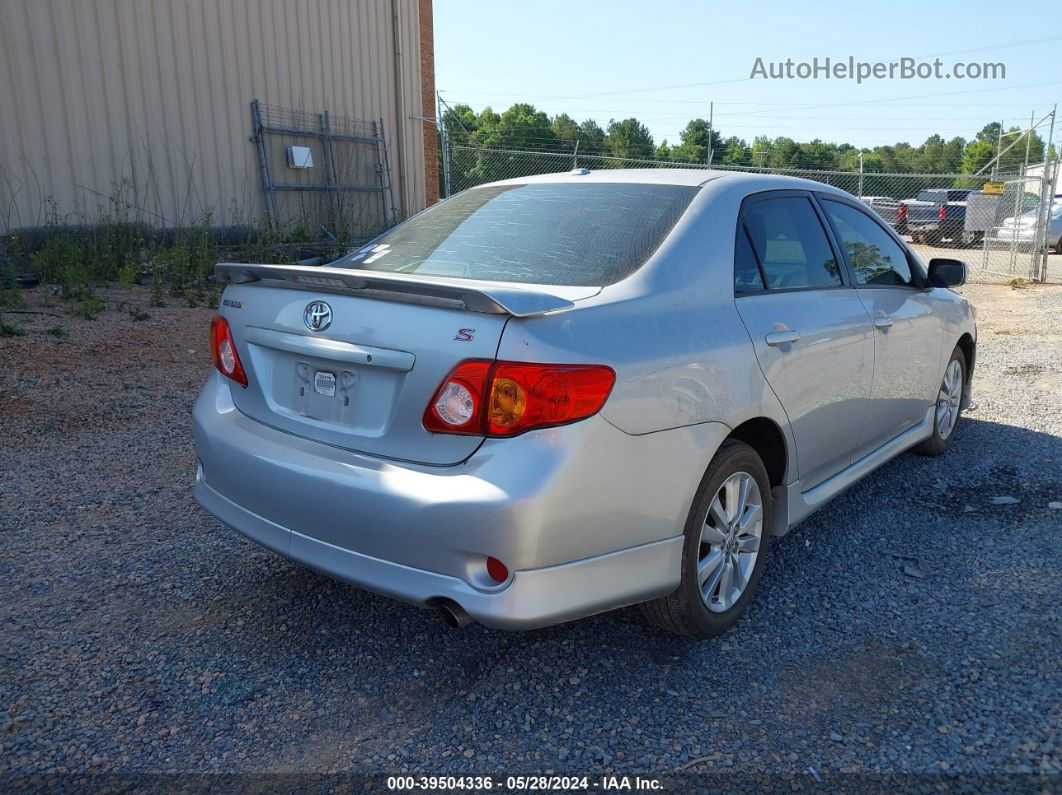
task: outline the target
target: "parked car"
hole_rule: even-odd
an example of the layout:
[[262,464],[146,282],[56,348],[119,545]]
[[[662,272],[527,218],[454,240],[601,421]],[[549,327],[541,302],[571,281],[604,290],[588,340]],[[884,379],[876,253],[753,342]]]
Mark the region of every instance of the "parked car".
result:
[[886,222],[895,227],[898,221],[898,217],[899,201],[893,198],[884,196],[865,196],[860,199],[881,216]]
[[979,191],[940,188],[921,190],[915,199],[909,199],[901,201],[898,210],[898,231],[902,234],[910,234],[916,242],[925,242],[935,245],[948,241],[957,245],[963,243],[967,201],[970,195]]
[[926,268],[899,237],[857,198],[821,183],[756,173],[648,169],[585,171],[523,178],[472,188],[423,212],[325,267],[220,263],[216,273],[228,282],[210,334],[216,368],[195,404],[196,498],[222,522],[282,555],[370,590],[439,610],[448,622],[517,629],[544,626],[635,603],[660,627],[694,637],[715,636],[733,625],[757,589],[769,542],[904,449],[939,455],[951,445],[970,392],[976,337],[972,309],[952,288],[966,278],[962,261],[935,258]]
[[[1017,217],[1008,217],[997,227],[992,231],[992,237],[995,241],[1032,243],[1036,241],[1037,228],[1040,221],[1040,209],[1033,209]],[[1046,248],[1062,255],[1062,200],[1056,198],[1053,203],[1049,212],[1045,243]]]

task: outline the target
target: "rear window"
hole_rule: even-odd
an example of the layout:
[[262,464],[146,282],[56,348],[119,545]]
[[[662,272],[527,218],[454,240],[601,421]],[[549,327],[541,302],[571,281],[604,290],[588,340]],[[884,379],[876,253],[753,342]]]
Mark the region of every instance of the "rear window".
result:
[[528,184],[475,188],[459,194],[399,226],[334,265],[366,270],[524,283],[579,286],[597,286],[615,283],[630,275],[646,261],[682,215],[699,188],[669,185],[599,183],[595,184]]

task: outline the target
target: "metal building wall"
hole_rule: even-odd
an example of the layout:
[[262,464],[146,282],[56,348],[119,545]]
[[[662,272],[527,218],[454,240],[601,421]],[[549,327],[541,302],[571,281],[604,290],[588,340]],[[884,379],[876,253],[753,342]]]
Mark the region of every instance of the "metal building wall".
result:
[[90,222],[111,209],[109,199],[121,185],[124,203],[133,205],[142,219],[169,224],[193,223],[211,210],[215,223],[253,222],[263,218],[264,205],[249,107],[252,100],[295,109],[384,121],[391,158],[397,207],[407,215],[425,206],[425,122],[411,117],[421,115],[421,35],[417,0],[1,0],[0,5],[0,230],[42,223],[52,199],[62,220]]

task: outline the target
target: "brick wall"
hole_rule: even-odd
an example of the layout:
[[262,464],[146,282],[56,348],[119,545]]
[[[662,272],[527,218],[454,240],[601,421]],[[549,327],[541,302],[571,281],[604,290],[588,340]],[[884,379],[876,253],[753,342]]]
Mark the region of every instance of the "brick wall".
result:
[[[435,118],[436,113],[432,0],[419,0],[420,49],[422,116]],[[426,191],[427,205],[429,206],[439,201],[439,180],[437,150],[438,143],[436,126],[424,121],[424,146]]]

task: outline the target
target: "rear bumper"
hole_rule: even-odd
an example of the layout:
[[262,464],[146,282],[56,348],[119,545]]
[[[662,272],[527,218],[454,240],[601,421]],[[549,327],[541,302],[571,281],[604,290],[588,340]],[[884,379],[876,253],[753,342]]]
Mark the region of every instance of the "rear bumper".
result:
[[[266,547],[327,574],[401,600],[425,606],[451,598],[479,622],[492,627],[518,629],[550,625],[672,592],[679,582],[683,525],[700,476],[727,428],[715,424],[631,437],[598,417],[576,424],[485,443],[469,461],[449,468],[390,462],[335,448],[280,431],[246,417],[232,406],[228,385],[213,375],[192,411],[199,465],[194,495],[204,507],[225,524]],[[507,583],[495,585],[484,572],[487,554],[501,559],[512,573]]]
[[682,538],[667,539],[616,552],[546,568],[516,571],[507,587],[494,592],[477,588],[459,578],[416,568],[354,552],[281,527],[229,501],[201,480],[196,480],[195,497],[214,516],[252,540],[313,569],[377,593],[426,607],[441,599],[450,599],[463,607],[477,622],[498,629],[530,629],[574,619],[670,592],[676,586],[682,551]]

